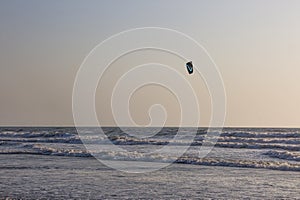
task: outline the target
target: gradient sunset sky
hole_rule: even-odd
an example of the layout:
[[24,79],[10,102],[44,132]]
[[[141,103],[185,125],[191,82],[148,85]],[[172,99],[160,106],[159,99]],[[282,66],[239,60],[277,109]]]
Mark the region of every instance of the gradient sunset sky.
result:
[[[72,90],[76,73],[86,55],[100,42],[112,35],[128,29],[148,26],[163,27],[181,31],[192,37],[204,46],[219,68],[225,85],[227,98],[227,113],[225,126],[299,127],[300,127],[300,36],[300,0],[255,0],[241,1],[237,0],[187,1],[166,0],[160,1],[79,1],[73,0],[51,1],[27,0],[28,1],[2,0],[0,4],[0,126],[73,125],[72,110]],[[142,112],[141,103],[137,103],[138,108],[132,107],[133,116],[142,124],[147,119]],[[113,120],[107,110],[102,112],[100,102],[99,111],[106,125],[113,125]],[[204,110],[204,119],[203,126],[206,126],[209,115],[209,109]],[[168,121],[169,125],[176,125],[176,117]],[[142,96],[137,95],[137,102],[143,102]],[[150,87],[149,92],[156,90]],[[96,97],[101,99],[101,95]]]

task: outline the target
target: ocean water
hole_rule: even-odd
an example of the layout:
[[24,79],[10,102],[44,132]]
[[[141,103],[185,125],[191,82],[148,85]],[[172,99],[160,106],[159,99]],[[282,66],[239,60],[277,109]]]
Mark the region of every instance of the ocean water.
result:
[[[211,152],[204,158],[199,157],[199,151],[203,143],[206,133],[206,128],[199,128],[195,137],[190,141],[189,128],[185,128],[183,135],[180,139],[173,140],[179,128],[164,128],[151,137],[148,133],[152,131],[146,128],[128,128],[126,133],[120,129],[108,127],[104,128],[105,137],[95,137],[97,130],[90,128],[83,128],[82,131],[88,135],[84,139],[86,144],[104,147],[91,152],[84,146],[75,128],[16,128],[2,127],[0,131],[0,197],[21,198],[25,199],[40,198],[88,198],[92,199],[107,198],[194,198],[192,197],[225,199],[232,198],[249,198],[258,199],[291,198],[298,199],[300,195],[300,129],[235,128],[224,128]],[[121,163],[138,163],[142,162],[151,165],[155,163],[168,163],[165,168],[143,173],[126,173],[111,168],[96,160],[93,155],[102,160]],[[171,152],[160,152],[159,150],[167,145],[179,149],[184,146],[189,146],[186,152],[178,158]],[[122,152],[111,149],[109,143],[126,151]],[[155,154],[146,154],[156,150]]]

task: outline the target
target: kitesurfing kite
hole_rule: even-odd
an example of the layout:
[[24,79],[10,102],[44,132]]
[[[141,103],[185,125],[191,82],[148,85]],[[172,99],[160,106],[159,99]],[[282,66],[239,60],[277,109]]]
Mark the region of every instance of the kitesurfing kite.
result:
[[188,62],[187,61],[186,65],[188,73],[191,74],[193,73],[193,66],[192,61]]

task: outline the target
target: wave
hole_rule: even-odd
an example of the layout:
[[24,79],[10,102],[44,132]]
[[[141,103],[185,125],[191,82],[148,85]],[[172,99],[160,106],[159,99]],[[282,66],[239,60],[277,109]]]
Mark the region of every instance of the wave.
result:
[[220,142],[239,142],[256,143],[272,143],[289,144],[300,144],[300,138],[294,138],[296,137],[288,138],[274,138],[270,137],[264,138],[247,138],[233,137],[224,136],[226,137],[219,137],[218,140]]
[[[300,140],[297,138],[249,138],[227,137],[220,137],[218,138],[209,138],[213,141],[215,139],[216,143],[215,146],[225,148],[237,148],[260,149],[279,149],[293,151],[300,151]],[[179,140],[174,140],[171,138],[162,137],[144,138],[137,138],[129,136],[121,135],[117,135],[108,136],[109,139],[100,138],[91,136],[85,137],[84,141],[87,143],[95,143],[102,144],[109,143],[109,140],[116,145],[169,145],[188,146],[215,145],[210,140],[206,140],[204,144],[204,136],[197,136],[192,140],[181,139]],[[22,137],[15,137],[11,136],[7,137],[2,137],[0,142],[0,146],[5,145],[10,145],[13,143],[54,143],[77,144],[82,144],[82,142],[78,135],[71,134],[67,133],[60,133],[58,137],[50,137],[38,137],[35,135],[44,135],[44,133],[40,134],[33,133],[34,137],[29,134],[22,134],[21,133]]]
[[85,150],[79,149],[71,149],[57,148],[44,146],[40,145],[30,144],[20,144],[15,148],[5,149],[1,149],[0,152],[0,154],[27,154],[44,155],[63,156],[82,157],[91,157],[92,155]]
[[[59,143],[76,144],[82,144],[82,141],[78,138],[33,138],[35,139],[29,138],[1,138],[2,142],[5,142],[2,144],[19,143]],[[0,144],[1,146],[1,142]]]
[[[173,163],[198,165],[213,166],[238,167],[249,168],[258,168],[278,170],[296,171],[300,171],[300,164],[291,163],[287,162],[269,161],[255,160],[245,160],[237,159],[239,160],[216,158],[198,158],[192,155],[184,155],[179,158],[158,154],[146,155],[135,151],[131,152],[122,152],[104,151],[99,152],[95,152],[99,158],[106,160],[123,161],[132,161],[155,162],[168,162]],[[88,151],[81,149],[68,149],[48,147],[40,145],[23,145],[23,148],[18,149],[18,148],[4,151],[0,151],[0,154],[29,154],[40,155],[59,156],[82,157],[93,157]],[[300,160],[300,155],[287,152],[274,152],[271,151],[266,153],[266,155],[279,157],[285,159]]]
[[219,142],[214,146],[218,147],[229,148],[239,148],[256,149],[280,149],[292,151],[300,151],[300,146],[298,145],[290,145],[275,143],[274,144],[270,143],[266,144],[260,143],[245,143],[247,142],[241,143],[237,143],[231,142],[223,143]]
[[266,155],[270,156],[269,157],[282,159],[287,160],[296,161],[300,161],[300,152],[296,152],[280,151],[276,151],[272,150],[267,152],[263,154]]
[[223,166],[232,167],[253,168],[259,168],[276,170],[293,171],[300,171],[300,165],[286,162],[263,161],[243,160],[234,160],[214,159],[206,158],[202,159],[194,158],[188,158],[182,157],[184,158],[179,158],[176,162],[176,163],[189,164],[201,165],[212,166]]
[[44,138],[59,137],[75,137],[73,136],[78,134],[74,133],[63,132],[55,131],[47,131],[33,132],[27,131],[23,132],[9,131],[4,131],[0,132],[0,137],[10,137],[17,138],[15,137],[22,138],[35,138],[40,137]]
[[[277,139],[273,140],[267,140],[264,144],[264,140],[258,140],[260,141],[252,140],[248,139],[244,140],[233,138],[234,139],[224,138],[216,138],[217,142],[215,145],[216,147],[231,148],[238,148],[261,149],[281,149],[293,151],[300,151],[300,146],[297,142],[288,140],[281,140],[286,142],[281,142]],[[115,136],[110,138],[113,143],[117,145],[177,145],[181,145],[188,146],[186,145],[195,146],[207,145],[209,146],[214,144],[207,141],[203,144],[203,138],[199,139],[190,143],[185,140],[171,140],[163,139],[165,140],[153,139],[141,139],[123,136]]]
[[[93,152],[102,159],[115,160],[143,161],[156,162],[171,162],[187,164],[214,166],[245,167],[283,170],[300,171],[300,133],[299,129],[231,129],[225,128],[219,137],[206,137],[206,129],[200,129],[194,139],[189,133],[189,128],[185,129],[183,135],[180,139],[173,139],[177,132],[178,128],[163,128],[159,133],[152,137],[137,138],[125,133],[121,129],[115,128],[105,128],[104,132],[108,138],[98,135],[95,129],[86,128],[83,140],[89,144],[99,144],[106,145],[112,143],[119,146],[129,151],[125,153],[109,151]],[[20,129],[14,128],[0,129],[0,154],[29,154],[53,156],[88,157],[93,157],[84,147],[81,139],[74,128],[26,128]],[[208,157],[201,159],[194,153],[190,154],[186,154],[178,159],[169,155],[151,155],[151,156],[139,153],[141,151],[146,151],[160,148],[165,145],[184,146],[190,146],[189,153],[194,149],[202,145],[212,146],[216,140],[215,147],[223,152],[226,152],[227,157],[213,153]],[[133,129],[135,133],[146,131],[148,129]],[[236,157],[236,153],[242,154]],[[126,130],[130,133],[130,128]]]
[[299,131],[285,132],[271,132],[267,131],[263,132],[259,131],[226,131],[220,134],[223,137],[231,137],[250,138],[300,138],[300,133]]

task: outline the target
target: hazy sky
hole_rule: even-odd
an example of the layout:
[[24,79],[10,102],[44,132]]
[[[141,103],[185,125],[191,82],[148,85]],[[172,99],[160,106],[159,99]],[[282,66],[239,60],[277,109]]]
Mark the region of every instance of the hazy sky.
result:
[[[300,1],[274,0],[255,0],[241,1],[237,0],[189,1],[140,1],[77,1],[73,0],[51,1],[29,0],[25,1],[1,0],[0,6],[0,125],[72,125],[72,89],[76,73],[84,58],[94,46],[111,35],[127,29],[148,26],[156,26],[170,28],[186,33],[195,39],[205,47],[218,66],[225,83],[227,98],[227,109],[226,126],[277,126],[300,127],[300,79]],[[132,104],[133,117],[143,125],[145,116],[140,113],[151,104],[151,100],[147,101],[142,106],[143,99],[136,93],[136,104]],[[103,102],[98,105],[101,117],[107,125],[112,124],[112,119]],[[176,124],[177,117],[173,114],[168,124]],[[203,106],[205,118],[209,119],[209,109]],[[168,105],[172,111],[176,113],[176,103]],[[163,102],[165,93],[157,90]],[[101,99],[101,95],[97,95],[97,99]],[[156,90],[150,87],[149,91]],[[115,67],[121,67],[122,63]],[[202,125],[206,125],[206,119]]]

